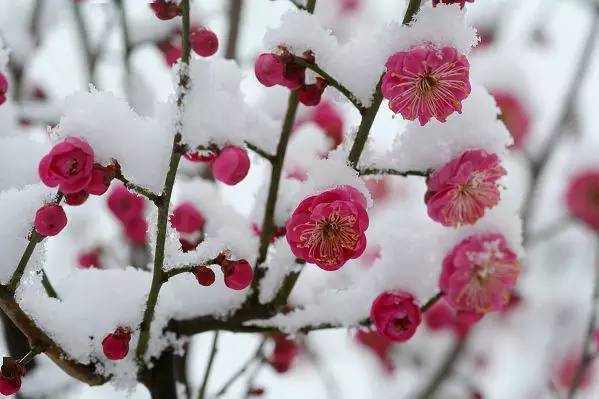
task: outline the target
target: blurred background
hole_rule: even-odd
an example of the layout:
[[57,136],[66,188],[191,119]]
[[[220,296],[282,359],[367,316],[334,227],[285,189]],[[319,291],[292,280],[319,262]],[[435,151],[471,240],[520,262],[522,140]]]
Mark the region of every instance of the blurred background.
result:
[[[526,255],[517,294],[505,313],[488,316],[466,333],[451,323],[442,323],[442,309],[411,342],[395,346],[354,331],[324,331],[297,338],[293,348],[285,348],[270,339],[246,374],[222,396],[228,398],[258,397],[273,398],[410,398],[408,393],[433,384],[439,398],[473,399],[478,398],[517,399],[565,398],[578,361],[592,311],[597,235],[568,215],[563,196],[573,175],[582,170],[599,169],[599,52],[597,48],[599,3],[589,0],[478,0],[465,6],[469,22],[478,29],[481,42],[469,57],[474,78],[485,85],[496,98],[503,119],[515,140],[507,164],[513,190],[521,197]],[[11,101],[0,108],[0,135],[47,136],[47,127],[59,122],[63,100],[72,93],[94,87],[126,98],[140,115],[153,115],[155,104],[167,101],[174,93],[172,62],[177,59],[177,22],[157,20],[144,0],[0,0],[0,35],[10,51],[9,76]],[[253,62],[263,50],[262,39],[267,29],[279,25],[280,16],[294,6],[287,0],[194,0],[192,22],[212,29],[220,39],[219,56],[236,59],[246,74],[241,86],[248,100],[276,115],[284,113],[284,91],[266,96],[253,75]],[[319,0],[315,13],[341,41],[374,32],[380,26],[403,17],[405,2],[394,0]],[[67,376],[42,356],[24,382],[19,398],[149,398],[145,388],[122,392],[108,386],[88,388]],[[216,392],[236,370],[255,354],[262,337],[223,332],[208,392]],[[64,279],[75,269],[102,262],[104,268],[117,267],[118,261],[80,259],[95,252],[88,239],[76,236],[69,244],[67,253],[49,261],[48,272],[52,281]],[[253,166],[249,177],[233,188],[219,188],[226,200],[244,215],[251,212],[266,169]],[[193,338],[187,360],[190,385],[200,385],[213,334],[206,333]],[[389,178],[368,182],[377,207],[392,206],[411,186],[401,178]],[[384,150],[393,143],[393,132],[400,131],[404,122],[383,107],[372,131],[376,146]],[[576,397],[599,398],[599,367],[591,367]],[[344,135],[359,121],[359,115],[349,105],[330,102],[341,118]],[[108,216],[102,216],[100,226],[105,242],[118,236],[118,224]],[[7,330],[0,340],[0,353],[10,353],[18,343],[18,334]],[[285,354],[288,370],[278,369],[260,359],[272,359],[276,345]],[[116,256],[134,256],[125,244],[111,247]],[[186,165],[185,173],[202,174],[194,165]],[[307,117],[310,111],[302,109],[299,114]],[[124,17],[127,35],[123,35]]]

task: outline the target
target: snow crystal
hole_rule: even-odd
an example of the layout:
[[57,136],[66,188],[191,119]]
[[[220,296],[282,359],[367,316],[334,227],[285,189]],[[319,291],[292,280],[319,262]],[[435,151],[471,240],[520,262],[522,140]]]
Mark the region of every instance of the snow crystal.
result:
[[[28,243],[27,238],[32,228],[35,213],[46,201],[50,201],[55,191],[47,188],[41,184],[33,184],[20,189],[9,189],[0,193],[0,225],[5,226],[0,233],[0,252],[2,256],[0,263],[0,282],[5,285],[10,279]],[[29,263],[28,269],[32,270],[40,267],[40,246],[37,246],[32,259]]]
[[65,111],[58,127],[53,130],[58,139],[68,136],[77,136],[86,139],[93,149],[97,160],[106,164],[112,159],[116,159],[122,167],[123,173],[130,181],[160,193],[167,172],[173,134],[174,130],[170,110],[166,106],[159,109],[155,118],[142,118],[132,110],[126,101],[109,93],[94,92],[90,93],[79,93],[66,98]]

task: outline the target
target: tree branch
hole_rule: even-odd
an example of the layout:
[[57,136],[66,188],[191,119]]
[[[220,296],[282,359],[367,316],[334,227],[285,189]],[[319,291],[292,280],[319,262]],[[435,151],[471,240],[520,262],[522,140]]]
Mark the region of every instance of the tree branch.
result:
[[155,250],[154,265],[152,281],[142,321],[140,325],[140,335],[136,353],[140,365],[144,364],[144,356],[147,350],[150,336],[150,330],[160,290],[165,280],[163,268],[165,251],[166,231],[168,220],[169,205],[179,163],[182,153],[180,143],[182,139],[182,122],[181,117],[183,112],[184,100],[189,84],[190,43],[189,39],[190,27],[190,0],[182,0],[181,4],[182,14],[182,54],[179,72],[179,77],[177,105],[179,112],[179,116],[176,126],[176,133],[174,137],[168,171],[165,180],[163,191],[160,198],[160,205],[158,209],[157,234]]
[[237,46],[238,42],[242,10],[243,10],[243,0],[229,0],[230,3],[229,8],[229,25],[225,55],[225,59],[237,59]]
[[443,383],[450,375],[454,365],[466,348],[466,338],[457,340],[442,364],[433,377],[416,398],[417,399],[429,399],[434,398],[436,393]]
[[429,177],[433,170],[427,170],[423,171],[417,170],[410,170],[402,171],[394,169],[367,168],[359,170],[360,176],[373,175],[393,175],[406,177],[411,176]]
[[272,163],[274,162],[275,158],[276,157],[271,154],[270,154],[264,150],[253,144],[247,141],[245,141],[246,146],[251,150],[260,156]]
[[254,354],[229,378],[217,392],[215,395],[216,398],[223,396],[231,386],[235,383],[238,378],[242,376],[253,363],[259,360],[262,356],[262,352],[266,342],[268,338],[262,338]]
[[124,186],[128,189],[137,193],[138,194],[143,196],[152,202],[158,207],[160,207],[162,198],[154,193],[150,190],[135,184],[130,181],[123,175],[119,170],[114,178],[124,183]]

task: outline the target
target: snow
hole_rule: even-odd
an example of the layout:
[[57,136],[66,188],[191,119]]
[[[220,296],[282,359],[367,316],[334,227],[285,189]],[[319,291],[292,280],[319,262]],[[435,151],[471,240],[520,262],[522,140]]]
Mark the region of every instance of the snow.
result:
[[376,154],[369,159],[362,160],[362,166],[374,166],[382,168],[392,168],[400,170],[424,170],[437,168],[469,149],[481,149],[502,157],[507,153],[507,146],[512,143],[512,139],[503,122],[497,119],[498,110],[494,98],[481,86],[474,84],[470,95],[463,103],[462,114],[455,113],[448,117],[445,124],[433,119],[422,127],[416,122],[409,123],[405,131],[397,138],[391,151],[385,154]]
[[184,141],[192,148],[214,144],[221,146],[230,145],[243,146],[245,140],[257,145],[269,152],[275,151],[280,125],[258,109],[252,107],[246,103],[240,90],[241,71],[234,61],[219,59],[194,59],[190,66],[190,77],[192,86],[185,99],[185,108],[191,112],[184,112],[183,121],[183,133]]
[[296,258],[291,251],[285,237],[280,237],[272,245],[271,256],[261,267],[265,268],[266,272],[260,283],[260,288],[259,299],[260,303],[264,304],[274,299],[284,280],[291,272],[302,270],[295,262]]
[[168,167],[174,129],[172,123],[172,110],[166,106],[161,107],[154,118],[143,118],[133,111],[126,101],[112,94],[93,90],[91,93],[78,93],[66,98],[64,112],[59,125],[53,131],[54,141],[60,141],[63,137],[72,136],[83,137],[92,147],[97,161],[106,164],[115,158],[121,166],[124,175],[131,181],[157,193],[161,191]]
[[[0,251],[3,255],[0,261],[0,283],[5,284],[9,281],[28,243],[27,239],[33,225],[33,220],[36,212],[46,201],[50,201],[55,191],[40,184],[32,184],[19,189],[14,188],[0,192],[0,224],[5,227],[0,232]],[[41,256],[43,252],[39,244],[35,250],[26,270],[38,270],[41,266]]]

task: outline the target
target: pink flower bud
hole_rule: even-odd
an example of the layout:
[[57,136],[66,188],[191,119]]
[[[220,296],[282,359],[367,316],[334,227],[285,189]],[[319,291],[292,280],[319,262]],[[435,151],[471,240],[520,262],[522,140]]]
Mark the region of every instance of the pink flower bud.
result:
[[299,347],[295,341],[291,339],[286,335],[282,334],[274,334],[273,338],[275,342],[275,346],[272,354],[269,360],[269,362],[278,373],[286,373],[291,368],[292,364],[299,353],[300,352]]
[[17,361],[9,357],[5,357],[3,360],[3,364],[1,368],[0,377],[0,394],[7,396],[13,395],[19,391],[21,386],[21,378],[25,373],[25,368]]
[[161,0],[155,0],[149,5],[158,19],[165,20],[169,20],[181,15],[181,9],[179,5],[175,1]]
[[94,154],[92,148],[82,139],[75,137],[68,137],[63,141],[55,145],[47,155],[43,157],[39,164],[38,170],[40,178],[45,185],[49,187],[59,187],[60,191],[66,194],[74,193],[86,188],[92,178],[92,173],[94,161]]
[[92,177],[90,182],[85,189],[89,194],[96,195],[102,195],[108,190],[111,181],[114,177],[114,173],[113,169],[108,167],[104,167],[98,164],[94,164],[92,172]]
[[200,212],[190,203],[186,202],[177,206],[170,217],[170,221],[171,225],[177,232],[181,233],[190,234],[202,229],[205,223],[204,219]]
[[215,281],[216,277],[214,271],[206,266],[202,265],[196,267],[193,272],[193,273],[197,280],[200,285],[205,286],[211,286]]
[[222,269],[224,276],[225,285],[234,290],[242,290],[249,286],[253,278],[253,270],[251,266],[247,261],[242,259],[243,260],[231,261],[224,261],[222,264]]
[[388,373],[391,373],[395,367],[390,358],[390,351],[394,343],[394,342],[375,331],[359,330],[355,337],[358,342],[371,350],[378,358],[381,364]]
[[207,57],[211,56],[217,52],[219,45],[218,36],[213,32],[205,28],[195,29],[190,33],[190,38],[191,46],[194,52],[203,57]]
[[501,113],[499,117],[504,123],[514,140],[513,148],[522,148],[525,140],[529,133],[530,115],[522,102],[517,96],[510,92],[502,90],[493,90],[491,93],[495,98],[497,105],[500,109]]
[[568,187],[566,194],[566,202],[569,212],[575,217],[581,220],[589,227],[595,231],[599,231],[599,170],[591,170],[593,169],[580,172],[573,178]]
[[91,251],[82,253],[78,255],[77,259],[79,267],[85,269],[96,268],[100,268],[100,259],[101,249],[97,248]]
[[141,217],[130,220],[125,223],[125,235],[130,242],[134,244],[143,244],[146,242],[148,225],[146,220],[141,215]]
[[421,314],[420,307],[416,304],[413,296],[406,292],[398,291],[392,292],[385,292],[379,295],[372,304],[370,316],[379,334],[380,334],[393,341],[403,342],[409,340],[415,333],[421,322]]
[[145,205],[144,198],[128,191],[124,186],[120,185],[111,191],[108,197],[107,204],[112,213],[123,223],[136,219],[142,218]]
[[235,185],[244,179],[248,174],[250,166],[250,160],[246,151],[240,147],[232,146],[224,148],[218,155],[211,164],[211,169],[215,179],[229,185]]
[[34,227],[37,233],[38,233],[42,236],[54,236],[60,233],[67,223],[67,217],[62,207],[55,204],[47,204],[40,208],[36,213],[34,223]]
[[110,360],[120,360],[126,357],[129,351],[129,343],[131,338],[131,334],[129,330],[122,327],[118,327],[113,333],[109,334],[104,338],[102,342],[103,352],[106,357]]
[[312,110],[312,121],[317,124],[320,128],[324,130],[325,134],[334,141],[334,146],[336,147],[342,143],[343,139],[344,122],[341,114],[332,103],[326,101],[321,103]]
[[322,95],[327,85],[325,81],[320,78],[316,78],[316,83],[308,85],[304,85],[298,89],[298,100],[303,104],[307,106],[315,106],[319,104],[321,100]]
[[77,192],[64,195],[64,199],[66,204],[73,206],[77,206],[82,204],[88,199],[89,195],[88,191],[82,190]]
[[0,105],[2,105],[6,100],[6,95],[8,88],[8,82],[5,76],[5,75],[0,72]]
[[260,83],[267,87],[271,87],[277,84],[281,84],[284,79],[283,74],[285,68],[285,64],[278,55],[270,53],[266,53],[260,55],[256,61],[255,66],[255,75]]
[[285,63],[285,67],[283,71],[283,80],[279,84],[283,85],[291,90],[295,90],[300,88],[305,82],[305,67],[300,66],[290,61],[290,62]]
[[163,42],[159,42],[157,45],[163,55],[164,59],[168,66],[172,66],[177,63],[182,54],[182,48],[171,44],[168,40]]

